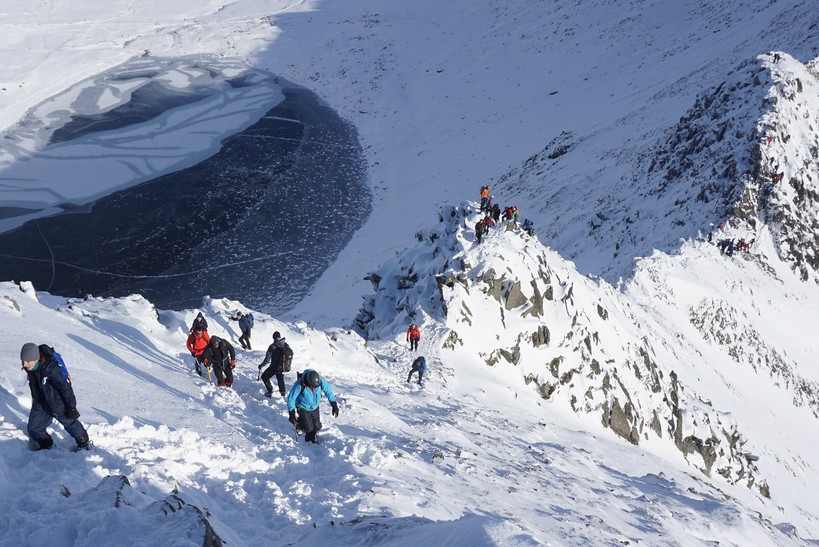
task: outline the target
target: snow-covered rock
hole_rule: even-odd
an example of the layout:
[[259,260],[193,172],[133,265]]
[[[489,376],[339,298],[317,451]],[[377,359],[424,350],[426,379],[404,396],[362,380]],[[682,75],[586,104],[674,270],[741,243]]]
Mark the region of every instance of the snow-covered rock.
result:
[[420,324],[442,348],[444,362],[449,351],[476,366],[505,366],[508,374],[520,375],[552,404],[599,418],[600,424],[633,444],[659,439],[672,443],[697,468],[706,474],[717,473],[731,481],[757,486],[767,496],[767,487],[758,481],[755,468],[744,456],[741,429],[729,413],[721,412],[686,388],[686,379],[676,372],[678,362],[656,356],[653,336],[636,321],[626,299],[603,280],[593,280],[579,274],[572,265],[512,223],[493,227],[483,241],[477,244],[472,227],[481,217],[474,212],[474,204],[443,207],[436,227],[418,236],[421,242],[368,276],[377,288],[360,312],[356,324],[369,339],[389,338],[413,321]]

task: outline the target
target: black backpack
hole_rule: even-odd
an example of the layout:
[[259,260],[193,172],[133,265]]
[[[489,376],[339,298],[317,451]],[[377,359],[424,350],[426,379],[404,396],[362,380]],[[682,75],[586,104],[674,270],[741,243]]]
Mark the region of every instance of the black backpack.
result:
[[293,351],[287,343],[285,343],[279,354],[278,361],[276,364],[276,368],[285,372],[291,372],[292,361],[294,353]]

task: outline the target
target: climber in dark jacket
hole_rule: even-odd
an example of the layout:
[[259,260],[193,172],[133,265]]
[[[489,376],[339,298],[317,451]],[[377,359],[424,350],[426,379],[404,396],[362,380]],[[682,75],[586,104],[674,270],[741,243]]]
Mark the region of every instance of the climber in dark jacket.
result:
[[482,238],[484,234],[488,231],[485,221],[485,219],[481,219],[476,223],[475,228],[475,232],[476,238],[478,243],[481,243]]
[[281,396],[284,397],[286,388],[284,378],[283,358],[286,346],[288,349],[289,346],[279,332],[275,331],[272,336],[274,341],[268,348],[264,361],[258,365],[259,371],[270,363],[270,366],[262,373],[261,378],[266,389],[265,395],[269,398],[272,397],[273,389],[271,381],[272,376],[276,375],[279,392]]
[[70,380],[70,376],[66,378],[50,347],[46,345],[37,346],[33,343],[27,343],[22,346],[21,353],[22,368],[26,370],[32,398],[32,405],[28,421],[27,432],[32,441],[37,443],[36,450],[47,449],[53,445],[53,439],[46,430],[55,418],[75,440],[78,448],[88,450],[91,446],[87,431],[78,419],[80,415],[77,409],[77,403]]
[[207,332],[208,330],[208,324],[206,319],[200,311],[193,321],[191,328],[189,329],[189,333],[192,333],[198,329]]
[[228,341],[216,336],[210,337],[209,343],[201,355],[202,361],[211,366],[216,376],[218,387],[231,387],[234,379],[232,369],[236,367],[235,354],[235,349]]
[[492,208],[492,217],[494,222],[497,223],[500,221],[501,214],[501,210],[500,206],[496,203],[495,203]]

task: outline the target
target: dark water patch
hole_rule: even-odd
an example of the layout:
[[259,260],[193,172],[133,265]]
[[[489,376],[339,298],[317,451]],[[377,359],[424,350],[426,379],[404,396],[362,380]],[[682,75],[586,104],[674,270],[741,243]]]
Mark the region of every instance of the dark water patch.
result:
[[52,133],[49,144],[54,144],[78,138],[84,135],[106,131],[114,130],[151,120],[170,110],[205,99],[207,95],[181,91],[174,91],[163,85],[153,82],[145,85],[133,91],[128,102],[105,112],[92,115],[82,115],[72,116],[70,120]]
[[36,209],[29,209],[18,207],[0,207],[0,219],[8,218],[12,218],[35,212],[38,210]]
[[156,69],[147,69],[143,70],[132,70],[110,76],[111,81],[126,81],[146,79],[152,79],[160,74],[160,71]]
[[279,314],[299,302],[371,212],[371,196],[365,183],[366,166],[355,130],[306,89],[288,84],[283,90],[286,99],[248,129],[224,140],[220,151],[200,164],[115,193],[97,201],[88,213],[72,212],[30,222],[12,232],[0,234],[0,248],[17,258],[5,258],[0,265],[1,279],[31,280],[36,288],[65,296],[122,296],[139,292],[162,308],[198,307],[204,295],[238,299],[255,308]]
[[235,78],[226,80],[226,83],[232,87],[232,88],[237,89],[251,86],[256,85],[245,76]]

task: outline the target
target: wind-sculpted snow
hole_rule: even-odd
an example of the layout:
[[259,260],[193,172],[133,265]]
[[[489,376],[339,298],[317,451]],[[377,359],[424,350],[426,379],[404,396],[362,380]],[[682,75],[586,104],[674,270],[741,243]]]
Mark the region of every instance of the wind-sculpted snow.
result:
[[740,425],[727,414],[715,409],[685,387],[688,382],[676,372],[677,360],[658,358],[654,346],[663,342],[646,336],[634,318],[627,301],[605,282],[594,282],[578,274],[573,266],[510,223],[493,229],[479,245],[471,229],[479,218],[472,203],[442,209],[439,226],[422,235],[418,248],[404,253],[369,276],[376,288],[357,318],[358,325],[370,340],[388,337],[411,321],[420,323],[442,349],[466,361],[501,367],[529,383],[550,405],[598,417],[602,424],[633,444],[662,440],[680,450],[694,467],[707,474],[718,473],[731,482],[740,482],[767,494],[768,486],[757,477],[758,470],[745,456]]
[[250,126],[285,98],[274,75],[252,70],[243,62],[209,58],[157,59],[143,56],[74,85],[31,109],[26,117],[5,132],[0,155],[1,198],[4,206],[32,209],[32,213],[21,217],[6,215],[0,228],[5,231],[20,225],[23,221],[52,214],[60,210],[81,207],[117,190],[134,186],[196,164],[217,152],[223,139]]

